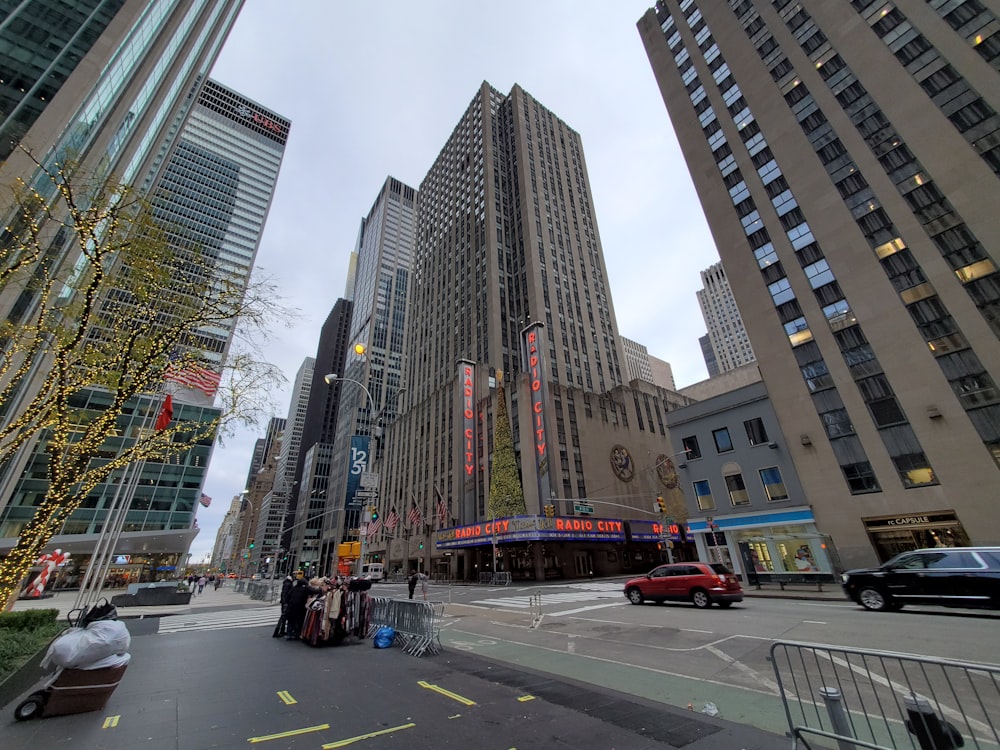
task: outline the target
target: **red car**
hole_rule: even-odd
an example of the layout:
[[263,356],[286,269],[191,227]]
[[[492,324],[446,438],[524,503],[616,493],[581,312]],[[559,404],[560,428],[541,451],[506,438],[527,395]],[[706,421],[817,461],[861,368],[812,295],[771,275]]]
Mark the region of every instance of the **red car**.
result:
[[623,592],[632,604],[641,604],[648,600],[656,602],[671,601],[689,601],[699,608],[708,608],[713,602],[722,608],[729,608],[733,603],[743,601],[743,590],[737,577],[721,563],[692,562],[667,564],[658,566],[644,576],[627,581]]

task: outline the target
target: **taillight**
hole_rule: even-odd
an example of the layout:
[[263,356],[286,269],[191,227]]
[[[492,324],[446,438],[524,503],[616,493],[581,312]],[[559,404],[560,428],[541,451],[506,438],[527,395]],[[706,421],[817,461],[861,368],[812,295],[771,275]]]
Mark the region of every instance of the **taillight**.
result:
[[715,581],[716,579],[716,583],[718,586],[722,586],[724,587],[726,583],[726,578],[718,576],[716,576]]

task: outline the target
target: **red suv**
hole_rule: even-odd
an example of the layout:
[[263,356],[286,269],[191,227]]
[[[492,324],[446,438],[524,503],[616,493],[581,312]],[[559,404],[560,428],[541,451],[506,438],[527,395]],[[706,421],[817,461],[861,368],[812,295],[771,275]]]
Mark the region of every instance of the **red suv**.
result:
[[691,601],[697,608],[708,608],[713,602],[726,609],[733,603],[743,601],[743,590],[737,577],[721,563],[692,562],[667,564],[658,566],[644,576],[627,581],[623,592],[632,604],[641,604],[647,600],[658,602],[667,601]]

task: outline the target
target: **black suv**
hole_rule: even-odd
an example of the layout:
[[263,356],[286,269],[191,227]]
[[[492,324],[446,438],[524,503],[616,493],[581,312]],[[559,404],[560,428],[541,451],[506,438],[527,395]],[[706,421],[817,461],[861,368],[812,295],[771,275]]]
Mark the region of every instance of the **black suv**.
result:
[[931,604],[956,607],[1000,609],[1000,547],[966,547],[962,548],[937,548],[916,550],[900,554],[876,568],[846,571],[842,577],[844,590],[849,598],[868,609],[877,611],[901,609],[907,603]]

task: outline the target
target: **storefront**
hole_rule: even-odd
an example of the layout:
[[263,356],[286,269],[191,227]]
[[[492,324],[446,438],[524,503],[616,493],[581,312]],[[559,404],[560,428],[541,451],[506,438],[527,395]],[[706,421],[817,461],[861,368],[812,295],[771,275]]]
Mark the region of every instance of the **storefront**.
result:
[[970,540],[954,510],[941,510],[927,513],[861,518],[880,562],[884,562],[899,553],[924,548],[970,546]]
[[[693,553],[693,547],[683,544],[683,531],[675,524],[667,528],[659,521],[613,519],[575,516],[569,517],[519,516],[440,530],[434,536],[434,572],[443,577],[461,577],[466,570],[473,581],[480,573],[494,570],[510,572],[512,580],[541,580],[613,575],[646,570],[667,559],[688,559]],[[460,555],[465,562],[460,568],[457,564]]]
[[769,574],[790,573],[819,574],[825,577],[840,572],[835,551],[826,536],[817,529],[811,508],[805,507],[775,511],[693,519],[688,524],[689,536],[693,537],[701,560],[722,563],[741,576],[744,583],[755,584],[759,576],[763,578]]

